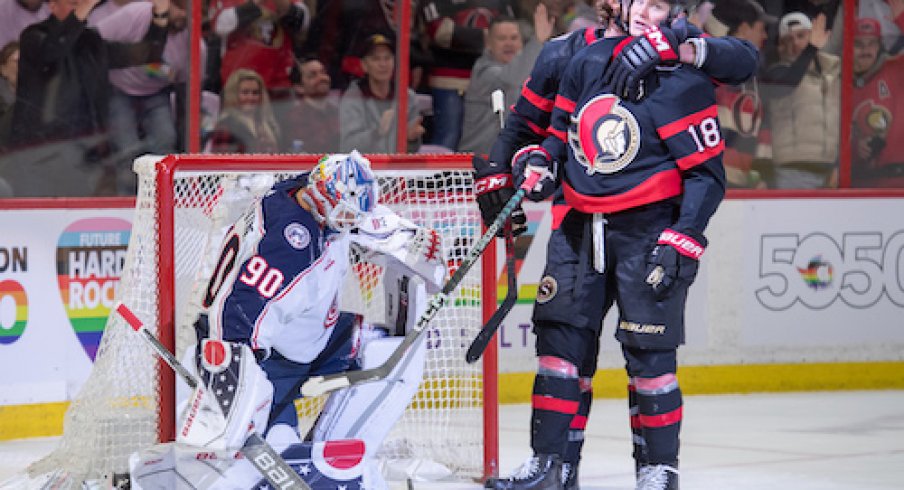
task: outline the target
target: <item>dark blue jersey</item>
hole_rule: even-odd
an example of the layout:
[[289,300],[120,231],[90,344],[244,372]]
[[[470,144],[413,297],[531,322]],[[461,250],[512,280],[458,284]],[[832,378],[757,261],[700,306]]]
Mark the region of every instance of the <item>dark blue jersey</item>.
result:
[[565,71],[551,117],[550,135],[542,144],[558,162],[562,162],[562,188],[568,205],[585,213],[612,213],[671,198],[681,197],[681,214],[674,227],[702,232],[724,195],[724,171],[721,160],[724,146],[718,121],[713,82],[708,75],[689,65],[660,68],[645,80],[646,96],[637,102],[617,98],[600,80],[612,57],[630,38],[608,38],[591,45],[577,54]]
[[307,184],[307,173],[297,178],[277,183],[268,194],[245,213],[227,233],[205,300],[212,337],[247,343],[254,349],[274,349],[295,362],[308,362],[317,357],[327,342],[338,318],[338,293],[348,267],[348,234],[336,233],[321,226],[311,213],[303,208],[296,199],[296,191]]

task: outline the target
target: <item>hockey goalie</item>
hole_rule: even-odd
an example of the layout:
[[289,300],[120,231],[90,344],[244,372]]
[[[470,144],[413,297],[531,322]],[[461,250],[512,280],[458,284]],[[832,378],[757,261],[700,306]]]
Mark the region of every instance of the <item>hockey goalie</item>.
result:
[[[267,487],[267,479],[238,452],[251,432],[260,433],[310,488],[387,489],[373,456],[416,392],[424,370],[425,344],[421,338],[387,378],[335,391],[330,397],[311,431],[300,435],[295,403],[300,387],[309,377],[382,365],[424,309],[428,294],[438,291],[447,275],[439,235],[433,230],[415,225],[378,203],[379,190],[368,160],[356,152],[324,156],[312,171],[277,183],[227,230],[201,301],[202,312],[195,325],[199,341],[182,362],[200,377],[202,387],[192,393],[183,385],[175,442],[154,446],[134,454],[130,460],[132,488],[153,489],[199,488],[242,489]],[[380,281],[385,299],[385,313],[376,321],[364,324],[360,315],[343,311],[343,282],[354,276],[349,253],[363,254],[384,272]]]

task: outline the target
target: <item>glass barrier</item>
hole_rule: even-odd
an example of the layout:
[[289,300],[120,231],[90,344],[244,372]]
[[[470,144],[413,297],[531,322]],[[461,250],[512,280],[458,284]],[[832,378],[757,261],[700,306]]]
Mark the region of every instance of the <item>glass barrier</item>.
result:
[[[590,1],[570,0],[412,0],[410,4],[387,0],[213,0],[195,6],[187,0],[81,0],[73,6],[59,0],[8,0],[0,25],[0,197],[130,195],[136,190],[131,163],[138,154],[184,152],[194,147],[205,152],[252,153],[322,153],[357,149],[366,153],[488,153],[507,114],[518,99],[544,44],[551,38],[597,25],[597,13]],[[841,0],[701,0],[688,9],[689,20],[708,35],[744,38],[759,48],[761,64],[756,77],[740,85],[722,85],[716,88],[729,188],[804,189],[848,187],[901,187],[904,182],[904,116],[904,98],[893,93],[901,86],[904,7],[901,0],[847,0],[854,18],[846,21]],[[192,65],[200,66],[196,90],[187,90]],[[62,43],[48,32],[65,32],[71,41]],[[494,103],[492,92],[502,90],[501,103]],[[189,39],[199,39],[199,47],[190,50]]]

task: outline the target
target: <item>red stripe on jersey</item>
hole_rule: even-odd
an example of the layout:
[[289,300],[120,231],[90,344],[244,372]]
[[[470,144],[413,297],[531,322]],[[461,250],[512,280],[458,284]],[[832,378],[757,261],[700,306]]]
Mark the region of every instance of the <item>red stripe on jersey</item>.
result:
[[571,422],[569,427],[570,429],[583,430],[586,428],[587,422],[587,416],[575,415]]
[[567,143],[567,135],[565,131],[559,130],[556,129],[550,126],[548,129],[549,134],[554,136],[562,141],[562,142]]
[[555,99],[555,108],[560,109],[569,114],[573,113],[576,107],[576,102],[566,98],[559,94]]
[[532,406],[534,409],[557,412],[570,415],[575,415],[578,408],[578,401],[572,401],[546,396],[536,395],[532,395]]
[[512,113],[517,114],[525,123],[532,132],[538,136],[542,137],[544,140],[548,135],[546,129],[541,127],[535,123],[529,118],[518,112],[514,105],[510,109]]
[[663,140],[667,139],[679,133],[686,131],[689,126],[698,125],[706,118],[717,118],[718,114],[718,106],[712,105],[707,108],[665,125],[658,128],[657,132]]
[[655,428],[660,428],[675,424],[682,420],[682,407],[678,407],[677,409],[663,414],[655,415],[646,415],[640,414],[638,416],[640,424],[644,427]]
[[528,84],[531,78],[528,78],[521,92],[521,96],[523,97],[531,104],[541,111],[550,113],[554,105],[554,100],[548,99],[535,92],[528,87]]
[[724,140],[720,140],[719,144],[714,147],[707,148],[703,151],[697,152],[694,153],[676,160],[677,165],[683,170],[686,170],[702,163],[720,154],[724,151],[725,145]]
[[548,136],[549,132],[545,129],[542,128],[529,120],[525,119],[526,123],[533,133],[544,138]]
[[599,39],[599,35],[598,37],[597,34],[596,28],[586,28],[584,34],[584,38],[587,45],[591,44]]
[[564,204],[554,204],[551,210],[552,216],[552,220],[551,229],[554,230],[558,229],[565,217],[572,208],[568,205]]
[[574,190],[566,181],[563,186],[566,202],[576,209],[584,213],[608,213],[621,211],[680,195],[682,191],[682,183],[680,174],[677,169],[670,169],[655,174],[630,190],[620,194],[604,196],[589,196],[583,195]]

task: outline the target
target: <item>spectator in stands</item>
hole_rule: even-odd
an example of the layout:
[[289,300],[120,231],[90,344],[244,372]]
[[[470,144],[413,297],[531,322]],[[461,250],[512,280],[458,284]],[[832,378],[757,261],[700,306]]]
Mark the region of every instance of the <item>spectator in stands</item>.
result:
[[883,49],[886,54],[894,55],[904,51],[904,0],[857,0],[857,14],[859,18],[871,18],[879,21],[882,38]]
[[135,157],[144,153],[167,154],[176,152],[178,139],[171,97],[174,88],[187,81],[189,64],[187,17],[184,0],[154,0],[129,2],[98,23],[97,28],[103,38],[110,43],[133,43],[146,49],[133,50],[135,59],[117,61],[109,73],[112,90],[110,102],[110,133],[116,177],[116,194],[129,195],[136,193],[137,180],[131,166]]
[[[395,74],[395,55],[394,44],[386,34],[373,34],[366,41],[361,59],[365,77],[353,83],[341,98],[339,106],[340,136],[340,151],[349,151],[356,149],[363,153],[397,153],[396,143],[397,123],[394,72]],[[414,92],[408,88],[408,100],[407,129],[408,141],[407,148],[401,151],[415,152],[419,147],[424,130],[421,117],[416,107]]]
[[420,6],[420,14],[426,27],[426,33],[433,58],[428,83],[433,100],[434,121],[431,143],[457,151],[462,132],[464,109],[464,94],[468,86],[472,67],[479,56],[483,53],[485,32],[493,18],[499,15],[515,16],[513,7],[509,0],[427,0]]
[[712,15],[712,11],[715,5],[712,0],[699,0],[689,5],[688,17],[687,21],[701,29],[705,29],[711,35],[717,36],[709,31],[707,24]]
[[214,30],[226,43],[221,62],[221,76],[224,81],[237,69],[246,68],[257,72],[263,79],[268,89],[271,100],[275,103],[289,97],[292,85],[289,77],[294,61],[293,55],[299,40],[308,29],[311,17],[307,6],[302,1],[284,0],[214,0],[211,4],[210,13]]
[[227,80],[222,93],[223,107],[217,124],[212,132],[208,146],[208,151],[216,153],[276,153],[279,149],[279,128],[273,113],[265,83],[262,76],[252,70],[240,68],[234,71]]
[[[752,168],[760,143],[760,131],[765,111],[758,80],[754,77],[739,86],[720,85],[716,88],[716,95],[719,107],[719,118],[725,143],[725,151],[723,157],[726,173],[727,185],[731,188],[765,188],[766,184],[758,172]],[[707,32],[712,35],[729,35],[748,41],[761,51],[764,47],[767,37],[767,25],[776,19],[766,14],[762,7],[754,0],[719,0],[712,10],[705,23]]]
[[16,97],[16,84],[18,72],[19,56],[19,41],[13,41],[0,48],[0,152],[2,154],[8,143],[10,127],[14,105]]
[[852,173],[853,186],[870,187],[904,187],[904,55],[890,56],[885,53],[881,39],[881,25],[876,19],[864,18],[857,21],[854,37],[854,55],[853,66],[855,87],[853,92]]
[[[360,0],[354,1],[327,0],[319,2],[302,52],[315,55],[324,64],[331,79],[332,87],[344,92],[352,81],[364,76],[360,55],[364,49],[364,44],[370,34],[378,32],[388,33],[397,31],[394,8],[395,0]],[[417,88],[425,66],[430,64],[429,54],[422,44],[421,27],[415,21],[415,10],[412,10],[412,28],[410,32],[409,57],[411,88]]]
[[86,17],[99,0],[50,0],[48,5],[51,15],[45,20],[26,27],[20,38],[20,57],[10,141],[16,152],[6,156],[1,174],[12,185],[15,196],[87,196],[95,193],[100,167],[87,163],[86,154],[103,140],[107,122],[109,85],[106,76],[108,64],[104,42],[95,30],[87,27]]
[[240,68],[230,74],[223,88],[223,106],[216,126],[211,134],[206,150],[213,153],[275,153],[279,150],[280,130],[273,113],[266,84],[260,74],[246,68]]
[[802,12],[792,12],[782,17],[779,23],[779,62],[769,68],[762,78],[770,93],[766,96],[767,112],[771,129],[775,182],[775,187],[785,189],[837,187],[839,134],[840,58],[820,51],[827,41],[830,33],[826,30],[826,17],[820,13],[813,22]]
[[284,151],[296,153],[336,153],[339,148],[339,106],[337,98],[331,95],[331,78],[324,64],[314,56],[307,56],[297,63],[298,82],[295,86],[296,90],[293,102],[285,116],[279,119],[287,122],[282,128],[284,145]]
[[534,37],[523,46],[518,23],[514,18],[500,16],[491,21],[488,33],[486,50],[474,65],[470,82],[465,97],[464,122],[462,139],[459,146],[460,151],[482,154],[488,153],[500,130],[499,116],[494,112],[491,102],[491,94],[496,90],[502,90],[505,95],[504,108],[506,112],[515,102],[520,94],[520,89],[531,70],[544,42],[551,36],[554,21],[548,16],[546,6],[539,2],[534,17]]
[[0,46],[4,46],[11,41],[17,41],[23,30],[28,26],[44,20],[51,14],[47,2],[43,0],[0,0]]

